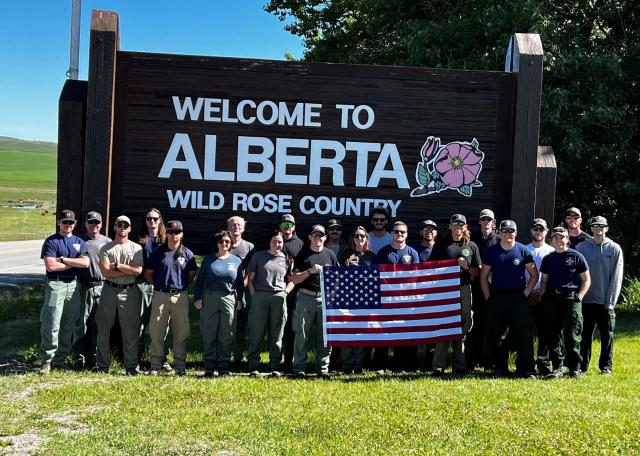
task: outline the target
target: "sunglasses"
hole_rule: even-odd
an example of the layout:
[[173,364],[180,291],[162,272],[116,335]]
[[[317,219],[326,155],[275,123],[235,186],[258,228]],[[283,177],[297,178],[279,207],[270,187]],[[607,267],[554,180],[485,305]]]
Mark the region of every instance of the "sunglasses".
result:
[[362,239],[367,238],[367,235],[361,234],[354,234],[353,237],[355,238]]
[[490,217],[481,217],[480,220],[482,222],[488,222],[494,220]]
[[329,228],[328,231],[333,232],[340,232],[343,230],[340,228]]
[[428,232],[435,231],[436,231],[436,227],[426,226],[422,228],[424,230]]
[[217,244],[231,244],[231,241],[228,239],[224,239],[217,241]]
[[124,222],[120,222],[116,223],[116,225],[117,228],[126,229],[130,227],[130,225],[128,223]]
[[147,222],[152,221],[158,221],[159,219],[159,217],[155,217],[147,216],[146,219]]
[[296,225],[292,222],[286,221],[280,224],[281,227],[286,228],[292,228]]
[[506,233],[510,234],[515,233],[515,229],[503,229],[499,231],[502,233]]
[[316,238],[324,238],[325,236],[324,234],[318,233],[311,233],[310,236]]
[[453,226],[456,227],[462,227],[466,224],[462,222],[454,222],[450,224]]
[[397,235],[406,235],[407,233],[406,231],[398,230],[393,230],[393,233]]
[[607,225],[598,224],[594,224],[590,226],[593,228],[603,228],[607,226]]
[[531,231],[538,232],[544,232],[545,230],[545,228],[539,227],[535,227],[531,228]]
[[581,218],[582,217],[576,216],[569,216],[569,215],[564,218],[570,220],[575,221]]
[[385,223],[387,219],[385,218],[372,218],[372,221],[375,223]]
[[96,220],[90,220],[86,222],[90,225],[97,225],[101,223],[100,221]]
[[61,221],[61,224],[66,225],[71,225],[75,224],[75,221],[69,220],[65,220]]
[[169,235],[178,235],[182,233],[182,231],[180,230],[168,230],[165,232]]

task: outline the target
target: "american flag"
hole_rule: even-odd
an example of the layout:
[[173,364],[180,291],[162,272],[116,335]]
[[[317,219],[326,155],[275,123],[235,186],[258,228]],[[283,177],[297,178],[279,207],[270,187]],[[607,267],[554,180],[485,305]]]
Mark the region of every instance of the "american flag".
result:
[[414,345],[462,339],[460,293],[460,268],[456,259],[413,264],[350,266],[336,266],[324,267],[322,273],[323,331],[325,346],[371,346]]

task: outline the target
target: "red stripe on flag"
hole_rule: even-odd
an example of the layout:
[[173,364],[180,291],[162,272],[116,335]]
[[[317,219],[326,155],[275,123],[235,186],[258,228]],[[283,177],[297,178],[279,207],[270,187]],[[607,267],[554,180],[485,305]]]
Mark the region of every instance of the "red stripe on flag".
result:
[[457,259],[453,259],[451,260],[447,260],[428,262],[424,263],[404,264],[382,264],[378,265],[381,272],[396,271],[409,271],[425,269],[432,269],[448,267],[459,265]]
[[447,329],[460,327],[460,322],[454,322],[445,324],[422,326],[395,327],[383,328],[327,328],[327,334],[362,334],[385,333],[402,333],[407,332],[430,331],[434,331],[442,329]]
[[429,301],[412,301],[408,302],[386,303],[381,303],[380,308],[386,309],[397,308],[425,307],[427,307],[439,305],[456,304],[460,303],[460,297],[449,298]]
[[326,315],[326,322],[352,321],[392,321],[415,320],[426,319],[443,318],[453,316],[461,315],[461,309],[431,313],[420,313],[391,315]]
[[433,294],[457,291],[460,289],[460,285],[453,285],[451,286],[438,287],[420,288],[411,288],[396,290],[380,290],[380,297],[401,296],[406,296],[426,294]]
[[365,347],[388,346],[400,346],[415,345],[428,344],[458,340],[463,338],[462,334],[449,335],[429,338],[425,338],[406,340],[375,340],[359,339],[355,341],[342,341],[328,340],[328,345],[334,347]]
[[424,275],[412,277],[400,277],[380,278],[380,283],[383,284],[413,283],[420,282],[425,282],[443,280],[454,279],[460,276],[459,272],[451,272],[453,273],[448,273],[429,275]]

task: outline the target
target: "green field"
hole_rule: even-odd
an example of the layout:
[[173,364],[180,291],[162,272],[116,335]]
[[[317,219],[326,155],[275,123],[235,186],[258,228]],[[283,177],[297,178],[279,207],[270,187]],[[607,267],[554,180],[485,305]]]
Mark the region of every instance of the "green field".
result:
[[5,362],[4,375],[0,376],[0,447],[18,454],[31,444],[37,454],[57,455],[80,454],[146,455],[223,454],[413,455],[558,454],[637,454],[640,450],[640,378],[636,373],[640,362],[640,313],[625,311],[619,312],[613,376],[607,378],[592,370],[582,379],[541,380],[499,379],[481,372],[466,378],[452,376],[434,380],[427,373],[399,374],[382,379],[369,372],[359,376],[337,376],[330,381],[253,378],[243,375],[207,380],[200,378],[202,367],[201,341],[196,312],[192,310],[188,376],[125,377],[120,366],[113,365],[111,375],[56,371],[44,379],[33,372],[37,367],[38,311],[42,296],[41,286],[19,296],[0,295],[0,351],[6,361],[8,352],[22,354],[21,362]]
[[[55,227],[55,213],[57,170],[56,144],[28,141],[21,141],[4,138],[0,138],[0,241],[31,239],[40,239],[53,231]],[[14,206],[28,206],[37,205],[37,209],[19,209]]]

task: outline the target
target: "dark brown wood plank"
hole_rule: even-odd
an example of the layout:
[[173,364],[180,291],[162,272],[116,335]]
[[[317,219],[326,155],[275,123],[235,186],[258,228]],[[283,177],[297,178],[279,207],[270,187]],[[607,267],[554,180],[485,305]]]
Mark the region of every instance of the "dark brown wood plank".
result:
[[536,191],[536,204],[535,209],[536,213],[536,217],[541,217],[545,219],[550,227],[558,225],[561,221],[554,221],[555,201],[557,172],[557,168],[555,156],[552,147],[548,146],[540,146],[538,149],[537,172]]

